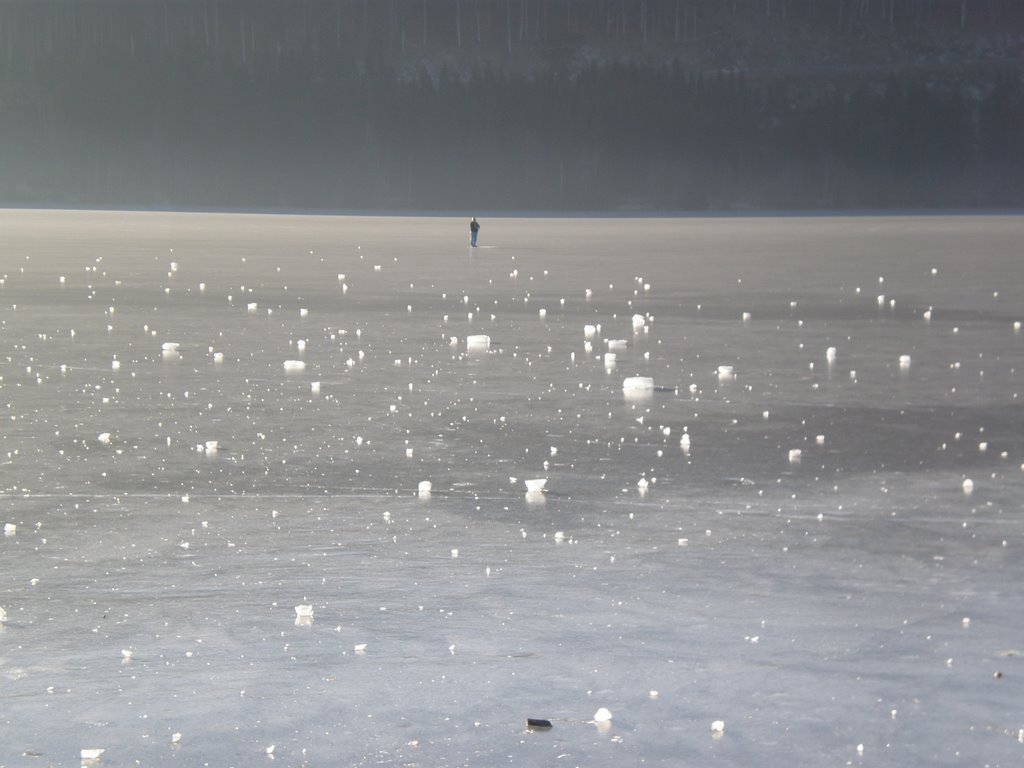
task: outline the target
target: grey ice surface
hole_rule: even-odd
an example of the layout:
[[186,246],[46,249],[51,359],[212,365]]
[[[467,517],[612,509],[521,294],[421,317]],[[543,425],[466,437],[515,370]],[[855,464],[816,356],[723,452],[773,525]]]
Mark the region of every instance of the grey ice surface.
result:
[[[104,748],[100,766],[678,766],[1006,766],[1024,762],[1024,470],[1024,332],[1024,217],[1014,216],[623,219],[482,218],[481,248],[469,250],[467,217],[412,218],[0,211],[0,525],[0,608],[0,766],[78,766],[81,748]],[[651,376],[655,389],[625,397],[622,381]],[[609,340],[626,340],[611,368],[604,363]],[[551,719],[552,730],[527,730],[527,717]],[[467,350],[466,336],[485,334],[491,346]],[[547,491],[526,496],[525,480],[542,478]],[[297,621],[296,605],[312,605],[313,618]],[[584,326],[601,326],[587,349]],[[592,722],[601,706],[613,719]]]

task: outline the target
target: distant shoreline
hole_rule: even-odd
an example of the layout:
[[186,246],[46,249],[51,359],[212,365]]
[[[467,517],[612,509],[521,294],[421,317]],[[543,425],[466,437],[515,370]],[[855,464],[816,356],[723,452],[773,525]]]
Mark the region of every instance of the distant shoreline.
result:
[[169,213],[223,215],[422,218],[463,218],[474,215],[480,217],[510,219],[623,219],[784,218],[920,217],[999,216],[1024,216],[1024,208],[982,208],[834,209],[714,210],[701,211],[685,210],[678,211],[658,210],[645,211],[599,210],[524,211],[514,210],[456,210],[376,209],[253,208],[218,208],[40,205],[22,205],[0,204],[0,210],[13,212],[22,211],[42,212],[46,211],[112,213]]

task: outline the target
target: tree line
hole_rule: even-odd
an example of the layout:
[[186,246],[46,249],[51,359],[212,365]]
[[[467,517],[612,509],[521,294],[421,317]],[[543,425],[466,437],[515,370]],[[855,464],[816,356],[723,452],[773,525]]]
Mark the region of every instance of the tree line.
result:
[[[0,202],[8,204],[252,208],[497,210],[797,208],[1016,206],[1024,204],[1024,105],[1019,62],[981,61],[954,66],[808,67],[798,56],[790,67],[761,72],[700,65],[719,54],[712,41],[700,62],[688,57],[686,45],[669,45],[665,56],[645,57],[643,38],[673,42],[678,7],[681,39],[733,12],[736,19],[769,19],[789,30],[812,18],[835,25],[840,13],[880,25],[928,24],[963,40],[957,30],[1020,18],[1015,4],[992,0],[729,0],[712,4],[686,0],[592,0],[393,0],[310,0],[288,3],[224,0],[69,2],[9,0],[0,10],[0,78]],[[466,46],[513,37],[515,43],[579,34],[564,44],[573,56],[533,55],[524,60],[409,55],[414,29],[422,46],[455,21]],[[629,55],[580,59],[587,42],[629,32],[634,44]],[[358,25],[394,46],[363,52]]]

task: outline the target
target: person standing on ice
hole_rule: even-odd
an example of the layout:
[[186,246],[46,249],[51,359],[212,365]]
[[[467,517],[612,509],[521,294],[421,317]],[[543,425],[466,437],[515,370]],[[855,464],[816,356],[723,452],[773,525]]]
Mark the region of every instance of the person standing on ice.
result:
[[471,235],[470,240],[471,247],[477,247],[477,241],[478,233],[480,229],[480,225],[474,216],[470,223],[470,231]]

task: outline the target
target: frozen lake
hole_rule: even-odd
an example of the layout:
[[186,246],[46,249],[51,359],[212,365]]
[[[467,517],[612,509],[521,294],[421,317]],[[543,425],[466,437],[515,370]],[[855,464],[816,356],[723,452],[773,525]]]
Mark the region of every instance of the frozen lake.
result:
[[[1,526],[0,549],[0,766],[79,766],[82,748],[106,749],[97,765],[482,766],[793,765],[938,766],[1020,765],[1024,755],[1024,331],[1024,216],[612,219],[482,218],[481,248],[468,249],[468,219],[4,211],[0,213]],[[627,377],[650,377],[653,389],[623,392]],[[527,730],[527,717],[552,720],[551,730]],[[526,494],[526,479],[547,479],[545,491]]]

